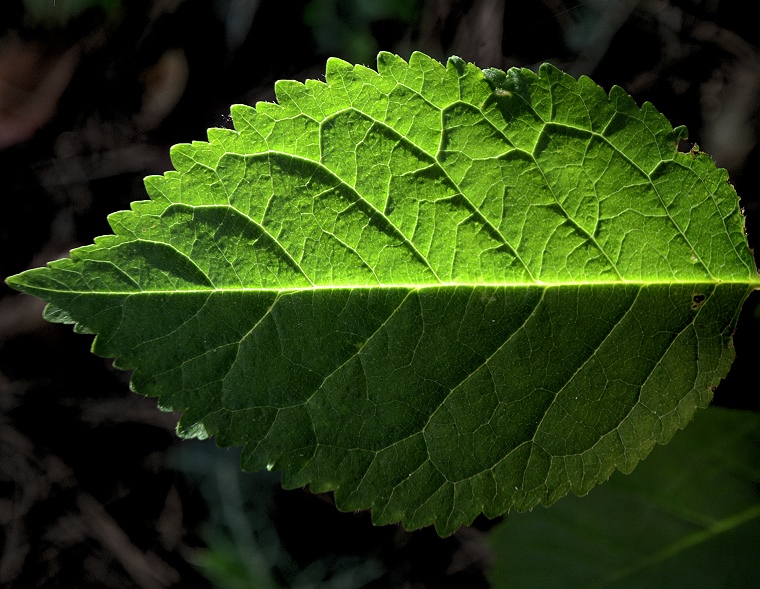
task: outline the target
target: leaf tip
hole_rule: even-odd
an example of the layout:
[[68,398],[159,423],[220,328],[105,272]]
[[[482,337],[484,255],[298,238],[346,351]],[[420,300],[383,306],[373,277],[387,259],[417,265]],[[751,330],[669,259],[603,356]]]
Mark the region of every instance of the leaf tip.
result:
[[21,274],[17,274],[5,278],[5,284],[11,288],[18,291],[22,283],[20,279]]
[[5,278],[5,284],[14,290],[22,293],[40,297],[39,293],[39,289],[35,288],[35,276],[42,272],[47,272],[46,266],[41,268],[37,268],[29,269],[20,273]]

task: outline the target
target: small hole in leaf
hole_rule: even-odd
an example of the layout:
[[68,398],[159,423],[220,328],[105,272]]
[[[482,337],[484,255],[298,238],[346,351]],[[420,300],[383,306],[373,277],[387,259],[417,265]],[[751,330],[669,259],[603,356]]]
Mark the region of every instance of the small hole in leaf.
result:
[[687,154],[691,152],[693,147],[694,143],[689,141],[686,139],[681,138],[678,140],[678,144],[677,148],[679,152]]
[[705,300],[706,296],[703,294],[695,294],[692,298],[692,309],[698,309],[702,304]]

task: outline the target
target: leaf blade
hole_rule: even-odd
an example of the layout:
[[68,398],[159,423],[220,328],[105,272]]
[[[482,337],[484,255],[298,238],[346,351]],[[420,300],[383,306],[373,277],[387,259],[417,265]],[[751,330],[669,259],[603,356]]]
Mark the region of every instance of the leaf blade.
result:
[[677,153],[675,143],[682,135],[648,104],[640,109],[618,88],[607,95],[586,78],[576,81],[548,65],[538,72],[510,69],[496,90],[482,71],[455,58],[445,67],[418,53],[406,62],[381,53],[377,72],[336,60],[328,61],[326,83],[277,83],[278,104],[232,107],[235,132],[211,130],[208,142],[173,147],[175,171],[145,180],[151,199],[108,217],[115,234],[72,252],[72,258],[8,279],[10,285],[53,302],[47,317],[98,335],[92,350],[134,370],[133,388],[185,413],[179,429],[187,435],[216,435],[220,445],[245,444],[243,466],[282,468],[285,485],[336,491],[337,504],[345,509],[372,507],[376,523],[402,520],[409,528],[431,524],[446,534],[477,516],[550,503],[569,491],[583,494],[618,468],[628,470],[690,420],[696,408],[705,406],[734,356],[729,344],[741,303],[759,282],[734,192],[706,155]]

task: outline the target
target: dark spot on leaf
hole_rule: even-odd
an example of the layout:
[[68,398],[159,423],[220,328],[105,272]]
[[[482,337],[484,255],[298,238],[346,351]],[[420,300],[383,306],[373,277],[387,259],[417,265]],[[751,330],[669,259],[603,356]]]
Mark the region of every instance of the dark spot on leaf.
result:
[[704,294],[695,294],[692,298],[692,309],[696,309],[700,308],[706,297]]

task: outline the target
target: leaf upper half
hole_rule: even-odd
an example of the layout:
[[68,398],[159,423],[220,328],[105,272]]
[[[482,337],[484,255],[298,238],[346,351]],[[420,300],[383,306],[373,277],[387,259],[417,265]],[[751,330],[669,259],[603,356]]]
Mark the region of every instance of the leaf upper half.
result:
[[734,356],[729,343],[743,300],[759,283],[736,195],[722,171],[705,154],[676,152],[684,128],[674,129],[649,103],[640,108],[618,87],[607,94],[587,78],[574,79],[545,64],[538,73],[513,69],[499,77],[452,57],[446,67],[417,52],[408,62],[381,52],[377,71],[330,59],[325,82],[277,82],[278,103],[232,107],[235,130],[209,129],[209,142],[173,147],[174,171],[145,180],[151,199],[108,217],[115,234],[73,251],[71,257],[8,279],[10,285],[48,300],[47,317],[98,335],[93,350],[132,370],[135,390],[161,398],[162,406],[185,411],[179,430],[186,435],[216,435],[220,445],[243,444],[245,468],[282,468],[284,485],[335,491],[341,509],[372,508],[375,522],[403,521],[410,529],[432,523],[445,535],[483,512],[489,515],[551,502],[569,491],[583,494],[618,468],[628,471],[659,442],[664,443],[708,401]]

